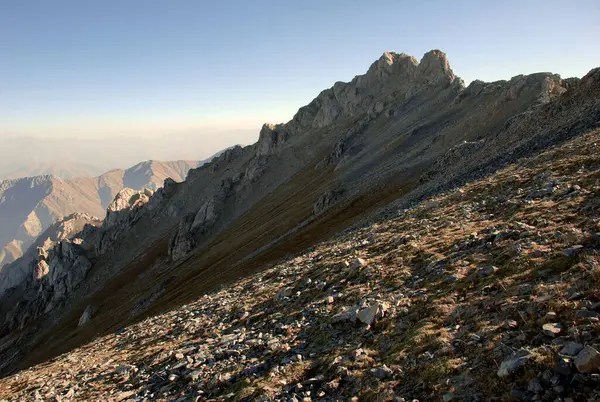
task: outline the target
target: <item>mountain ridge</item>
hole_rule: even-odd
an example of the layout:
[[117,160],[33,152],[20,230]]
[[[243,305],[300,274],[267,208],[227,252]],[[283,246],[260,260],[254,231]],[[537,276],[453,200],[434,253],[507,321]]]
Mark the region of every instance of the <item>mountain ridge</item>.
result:
[[[81,240],[96,250],[89,272],[61,302],[46,312],[47,303],[41,298],[31,300],[6,313],[2,332],[8,335],[0,349],[7,358],[3,370],[36,363],[91,339],[193,299],[198,293],[253,272],[351,225],[392,202],[403,206],[475,177],[485,175],[511,161],[566,140],[600,125],[600,69],[593,70],[579,82],[544,73],[513,77],[510,81],[490,83],[472,82],[467,88],[453,73],[444,53],[432,50],[417,65],[415,59],[401,54],[384,54],[364,75],[355,77],[349,84],[339,83],[321,93],[286,124],[265,124],[255,145],[231,148],[208,164],[190,171],[184,184],[168,181],[142,205],[137,204],[130,214],[124,209],[118,226],[92,229]],[[89,305],[95,312],[88,326],[79,329],[75,325]],[[50,278],[40,278],[45,297],[55,294]],[[69,265],[75,260],[58,252],[52,257]],[[27,288],[15,289],[15,298]],[[90,256],[82,248],[78,256]],[[19,328],[19,337],[10,333]],[[17,339],[20,348],[12,349]]]

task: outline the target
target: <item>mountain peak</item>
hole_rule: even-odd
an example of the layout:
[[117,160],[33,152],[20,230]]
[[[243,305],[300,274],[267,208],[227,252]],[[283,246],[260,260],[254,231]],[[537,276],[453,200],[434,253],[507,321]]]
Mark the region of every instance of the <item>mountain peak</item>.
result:
[[365,75],[357,77],[356,85],[360,87],[377,87],[384,83],[394,76],[395,81],[402,80],[412,80],[419,62],[415,58],[404,53],[389,52],[385,51],[381,57],[372,64]]
[[444,86],[453,82],[456,77],[453,72],[446,54],[442,51],[437,49],[433,49],[424,54],[419,62],[415,57],[403,53],[399,53],[388,51],[384,52],[381,57],[372,64],[367,72],[364,76],[358,76],[357,83],[360,87],[372,86],[376,86],[392,78],[396,81],[403,80],[418,83],[425,83]]
[[451,84],[456,78],[451,68],[447,57],[445,53],[436,49],[425,53],[418,66],[418,75],[420,80],[435,85],[441,85],[443,86]]
[[[351,82],[337,82],[330,88],[323,91],[309,104],[299,109],[293,119],[288,123],[276,126],[268,125],[263,126],[259,143],[269,142],[269,146],[261,147],[259,153],[265,154],[275,145],[272,140],[267,141],[267,137],[275,135],[285,140],[288,133],[294,134],[307,129],[317,129],[330,125],[340,118],[355,117],[381,109],[385,100],[392,94],[396,97],[410,98],[425,88],[430,87],[445,89],[457,79],[450,67],[445,53],[439,50],[433,50],[426,53],[420,62],[414,57],[406,54],[387,51],[372,64],[365,74],[356,76]],[[278,141],[279,145],[284,141]]]

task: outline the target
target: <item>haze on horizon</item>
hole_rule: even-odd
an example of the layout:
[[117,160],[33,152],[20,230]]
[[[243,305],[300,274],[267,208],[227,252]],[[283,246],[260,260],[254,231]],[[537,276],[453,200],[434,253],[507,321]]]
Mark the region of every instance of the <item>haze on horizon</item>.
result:
[[386,50],[404,52],[419,58],[427,51],[437,47],[447,53],[455,73],[467,82],[477,79],[492,81],[540,71],[552,71],[564,77],[581,76],[600,63],[600,3],[593,0],[551,1],[421,1],[380,1],[375,8],[371,2],[323,1],[284,2],[272,0],[256,2],[228,1],[213,3],[189,0],[173,2],[150,0],[83,2],[72,0],[7,0],[0,3],[0,146],[4,151],[1,165],[13,165],[31,158],[67,158],[104,166],[125,167],[142,159],[202,159],[229,145],[255,143],[262,123],[287,121],[323,89],[361,73]]

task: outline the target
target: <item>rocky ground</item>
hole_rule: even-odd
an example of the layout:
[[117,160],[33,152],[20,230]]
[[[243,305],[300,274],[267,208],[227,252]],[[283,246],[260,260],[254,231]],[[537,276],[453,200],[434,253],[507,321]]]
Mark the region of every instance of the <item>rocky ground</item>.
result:
[[265,270],[198,298],[195,302],[107,335],[53,360],[0,380],[0,398],[7,400],[93,401],[97,400],[132,401],[272,400],[295,401],[341,400],[540,401],[600,401],[600,218],[600,131],[595,131],[482,179],[405,210],[388,212],[367,225],[348,231]]

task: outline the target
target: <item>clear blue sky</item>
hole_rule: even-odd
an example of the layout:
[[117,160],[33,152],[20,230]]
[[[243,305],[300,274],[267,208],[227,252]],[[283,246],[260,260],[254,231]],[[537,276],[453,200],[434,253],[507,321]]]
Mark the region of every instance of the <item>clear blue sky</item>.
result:
[[467,81],[507,79],[522,72],[552,71],[565,76],[581,76],[600,63],[600,0],[415,1],[287,0],[260,1],[144,0],[0,0],[0,137],[25,134],[45,136],[75,135],[158,134],[201,127],[260,127],[260,123],[285,121],[327,86],[365,72],[369,65],[388,49],[420,57],[427,51],[436,47],[447,53],[455,73]]

